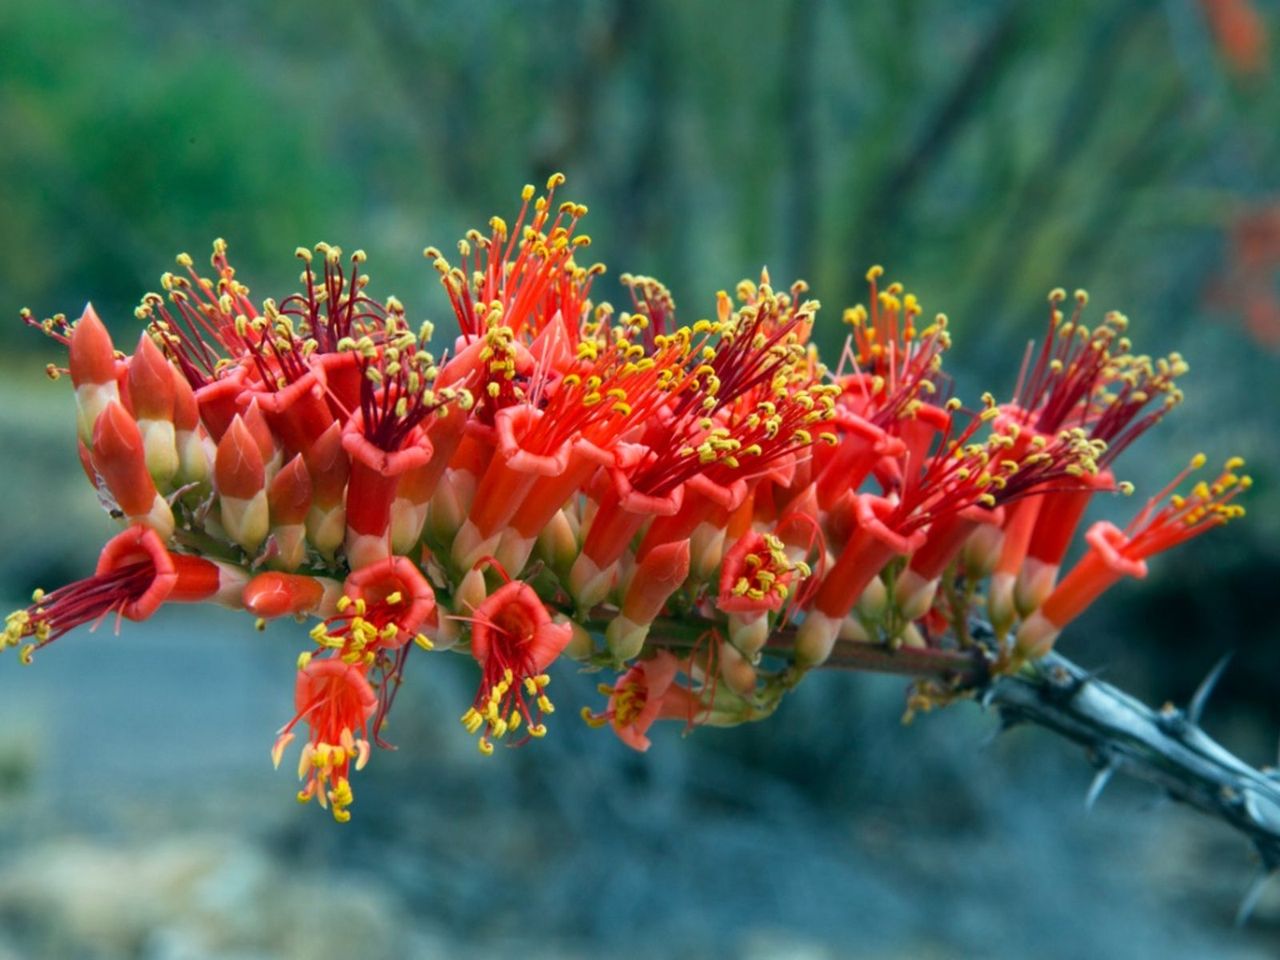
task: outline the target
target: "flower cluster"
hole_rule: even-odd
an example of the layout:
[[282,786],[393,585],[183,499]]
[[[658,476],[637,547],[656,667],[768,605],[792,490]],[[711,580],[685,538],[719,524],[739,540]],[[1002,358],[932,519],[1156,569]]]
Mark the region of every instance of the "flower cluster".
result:
[[778,291],[766,272],[717,297],[710,317],[682,323],[668,290],[652,278],[623,275],[629,310],[593,303],[591,289],[603,266],[581,266],[583,205],[555,202],[558,175],[541,195],[528,186],[513,224],[496,217],[460,242],[456,266],[434,247],[425,251],[446,291],[460,335],[449,349],[433,353],[431,323],[412,324],[399,300],[371,297],[363,257],[326,244],[298,251],[301,291],[255,302],[216,241],[208,277],[185,254],[136,311],[142,332],[132,356],[121,353],[91,306],[77,320],[24,318],[67,347],[67,369],[77,399],[79,459],[100,500],[124,528],[103,550],[94,576],[45,594],[8,617],[0,646],[17,646],[22,659],[83,623],[145,618],[166,602],[220,602],[259,617],[314,620],[295,678],[294,710],[271,751],[276,764],[300,732],[300,795],[348,819],[353,777],[377,746],[409,657],[453,648],[478,664],[477,695],[459,714],[483,753],[547,734],[551,669],[564,656],[620,675],[582,716],[640,750],[660,717],[695,725],[736,723],[769,715],[784,693],[843,644],[969,648],[969,619],[984,612],[995,628],[994,669],[1010,669],[1049,650],[1060,630],[1120,576],[1144,576],[1146,558],[1241,513],[1233,498],[1249,485],[1232,460],[1217,478],[1177,493],[1183,474],[1124,530],[1102,523],[1087,530],[1085,554],[1064,577],[1059,571],[1091,497],[1130,489],[1112,473],[1114,458],[1178,402],[1183,360],[1135,354],[1118,313],[1086,327],[1082,292],[1069,315],[1055,290],[1043,343],[1029,351],[1011,396],[965,407],[941,369],[951,336],[945,316],[926,321],[916,298],[871,269],[869,304],[845,311],[846,343],[835,370],[822,365],[812,339],[819,309],[802,282]]

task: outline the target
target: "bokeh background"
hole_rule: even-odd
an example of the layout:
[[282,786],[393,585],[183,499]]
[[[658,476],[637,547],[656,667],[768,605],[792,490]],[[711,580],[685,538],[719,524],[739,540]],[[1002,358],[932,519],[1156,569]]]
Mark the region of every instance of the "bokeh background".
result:
[[[561,0],[261,4],[48,0],[0,3],[0,310],[13,318],[0,329],[0,598],[16,607],[28,591],[85,575],[110,527],[76,468],[69,390],[42,377],[57,350],[17,322],[17,309],[75,313],[91,297],[123,346],[138,335],[131,309],[182,249],[201,257],[220,235],[256,296],[281,296],[297,279],[293,249],[322,239],[369,251],[374,294],[396,293],[415,315],[445,320],[447,305],[420,250],[515,209],[521,184],[564,170],[567,196],[588,203],[593,256],[611,267],[597,292],[620,303],[620,271],[665,278],[687,317],[710,313],[715,292],[768,265],[777,283],[803,275],[825,305],[824,346],[838,347],[840,308],[864,297],[863,271],[877,261],[953,322],[951,369],[961,396],[1009,392],[1027,339],[1041,334],[1048,288],[1088,286],[1094,307],[1127,312],[1138,349],[1187,355],[1186,405],[1120,464],[1148,492],[1194,452],[1246,455],[1256,480],[1248,520],[1161,560],[1148,582],[1121,587],[1063,638],[1063,651],[1151,701],[1184,699],[1223,651],[1237,655],[1208,714],[1208,728],[1256,764],[1273,761],[1280,724],[1280,636],[1274,599],[1280,568],[1280,83],[1280,9],[1264,0],[1101,0],[1076,3],[818,0]],[[530,957],[597,958],[1274,957],[1280,946],[1280,890],[1265,897],[1246,931],[1230,925],[1253,868],[1245,845],[1225,829],[1122,783],[1088,816],[1080,804],[1091,774],[1079,752],[1044,732],[1020,730],[992,740],[996,720],[968,704],[901,728],[902,681],[832,675],[813,679],[765,725],[732,731],[666,732],[640,757],[563,709],[546,741],[484,761],[456,723],[474,681],[463,658],[440,657],[410,676],[391,731],[399,752],[379,755],[360,781],[354,822],[342,828],[293,802],[290,776],[271,771],[266,751],[291,709],[291,666],[303,637],[280,624],[259,635],[232,613],[184,610],[141,625],[67,637],[28,670],[0,663],[0,958]],[[557,673],[561,706],[592,701],[592,678]]]

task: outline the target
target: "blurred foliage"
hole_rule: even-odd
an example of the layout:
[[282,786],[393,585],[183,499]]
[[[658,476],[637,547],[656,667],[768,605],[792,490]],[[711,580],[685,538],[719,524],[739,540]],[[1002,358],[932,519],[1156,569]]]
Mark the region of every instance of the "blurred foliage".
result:
[[[1158,584],[1129,590],[1067,640],[1069,652],[1123,660],[1116,636],[1175,670],[1151,676],[1156,690],[1184,689],[1223,647],[1241,647],[1251,668],[1228,675],[1274,690],[1276,613],[1264,599],[1280,569],[1280,445],[1275,441],[1280,324],[1280,94],[1265,31],[1278,23],[1275,5],[1235,0],[1100,0],[1076,3],[812,0],[500,2],[225,4],[53,0],[0,6],[0,221],[0,299],[11,311],[74,312],[91,296],[124,345],[134,338],[133,306],[180,249],[201,253],[215,235],[228,238],[242,277],[263,297],[293,285],[293,247],[322,239],[368,250],[375,293],[396,293],[416,311],[440,319],[447,308],[420,248],[446,244],[495,212],[512,213],[520,185],[563,168],[570,196],[590,204],[591,255],[611,265],[600,295],[618,301],[617,273],[628,270],[664,277],[687,315],[710,312],[714,291],[769,264],[776,282],[803,275],[826,306],[820,340],[838,347],[840,309],[862,297],[864,268],[882,261],[932,309],[950,313],[957,342],[950,364],[962,397],[1011,389],[1026,340],[1041,333],[1049,287],[1088,285],[1097,311],[1122,308],[1143,351],[1182,350],[1192,364],[1185,407],[1121,465],[1148,492],[1194,451],[1245,454],[1257,480],[1249,522],[1161,562]],[[11,463],[4,493],[21,489],[23,507],[0,513],[0,540],[31,547],[6,553],[0,575],[16,589],[71,576],[106,529],[78,481],[66,404],[5,364],[3,434]],[[15,322],[0,328],[0,348],[31,370],[57,353]],[[71,522],[48,533],[45,517],[54,502]]]

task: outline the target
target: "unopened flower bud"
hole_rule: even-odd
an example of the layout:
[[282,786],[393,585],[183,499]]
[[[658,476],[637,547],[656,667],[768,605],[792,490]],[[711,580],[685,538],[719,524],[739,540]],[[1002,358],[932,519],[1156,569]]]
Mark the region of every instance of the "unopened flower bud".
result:
[[214,472],[215,484],[218,491],[221,523],[230,538],[250,554],[255,554],[270,531],[270,518],[265,469],[260,448],[242,419],[238,415],[232,421],[218,444]]

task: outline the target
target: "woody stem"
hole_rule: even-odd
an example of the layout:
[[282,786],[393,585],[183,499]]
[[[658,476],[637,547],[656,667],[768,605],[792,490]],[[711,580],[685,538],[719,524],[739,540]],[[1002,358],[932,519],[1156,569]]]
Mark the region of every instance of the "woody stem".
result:
[[[823,666],[830,668],[897,675],[913,678],[934,679],[948,681],[963,689],[977,689],[988,683],[990,675],[986,656],[978,646],[967,650],[909,647],[847,641],[836,642],[833,653]],[[653,623],[648,640],[650,645],[675,651],[694,649],[711,625],[696,622],[660,619]],[[785,660],[793,659],[795,628],[789,626],[775,630],[764,648],[765,655]]]
[[[893,674],[915,679],[944,681],[953,692],[972,693],[979,704],[997,709],[1006,728],[1024,722],[1045,728],[1084,747],[1100,773],[1089,801],[1111,773],[1120,772],[1155,785],[1171,797],[1222,821],[1244,834],[1258,851],[1266,875],[1280,870],[1280,772],[1252,767],[1207,735],[1198,723],[1199,703],[1184,711],[1168,705],[1156,710],[1053,652],[1011,674],[993,675],[986,651],[980,644],[966,650],[925,649],[839,641],[826,667]],[[692,650],[712,624],[663,620],[654,623],[649,644],[674,650]],[[788,660],[795,630],[787,628],[775,632],[765,649],[766,654]],[[973,636],[983,642],[991,642],[991,627],[976,621],[969,626]]]
[[978,694],[981,701],[998,709],[1007,727],[1025,721],[1046,728],[1085,747],[1101,778],[1118,771],[1156,785],[1173,799],[1184,802],[1234,827],[1252,842],[1268,875],[1280,868],[1280,780],[1272,769],[1260,770],[1243,761],[1206,734],[1195,715],[1196,705],[1184,712],[1170,704],[1156,710],[1053,652],[1016,674],[997,678]]

